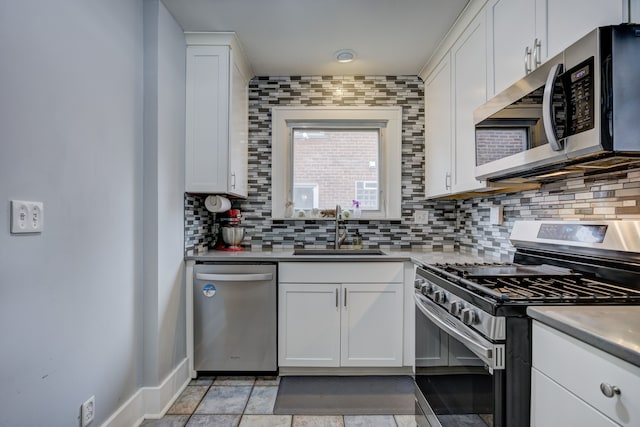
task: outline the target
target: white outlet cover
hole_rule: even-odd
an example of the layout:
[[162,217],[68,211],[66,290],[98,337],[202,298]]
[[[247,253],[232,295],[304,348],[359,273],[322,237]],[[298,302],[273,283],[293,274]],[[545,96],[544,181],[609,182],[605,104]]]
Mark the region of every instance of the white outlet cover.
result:
[[429,212],[425,210],[418,210],[414,211],[414,223],[417,224],[428,224],[429,214]]
[[88,400],[83,403],[81,407],[81,427],[84,427],[90,424],[94,420],[95,416],[95,396],[91,396]]
[[43,231],[44,210],[44,206],[43,202],[26,201],[18,200],[11,200],[11,234],[34,233],[39,233]]
[[27,233],[31,232],[29,225],[29,213],[28,206],[27,202],[18,200],[11,200],[11,233],[15,234],[22,233]]
[[31,202],[30,207],[29,219],[29,223],[32,232],[43,232],[43,220],[44,208],[42,202]]
[[503,223],[503,207],[501,206],[492,206],[490,209],[490,224],[493,225],[502,225]]

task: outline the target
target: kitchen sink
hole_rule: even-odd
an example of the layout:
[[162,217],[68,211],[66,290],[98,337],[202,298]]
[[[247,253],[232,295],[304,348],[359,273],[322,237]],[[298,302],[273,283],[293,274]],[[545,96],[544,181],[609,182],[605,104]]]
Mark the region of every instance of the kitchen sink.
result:
[[346,248],[342,249],[295,249],[293,255],[323,256],[352,255],[358,255],[375,256],[386,255],[383,251],[379,249],[355,249]]

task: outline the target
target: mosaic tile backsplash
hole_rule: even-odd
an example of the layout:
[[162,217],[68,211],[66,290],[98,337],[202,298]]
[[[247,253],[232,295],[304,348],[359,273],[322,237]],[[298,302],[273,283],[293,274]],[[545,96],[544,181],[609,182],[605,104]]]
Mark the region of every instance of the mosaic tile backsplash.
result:
[[[356,76],[342,77],[259,77],[251,80],[249,90],[249,197],[245,200],[233,200],[233,207],[241,209],[244,216],[245,238],[243,245],[254,250],[262,250],[301,247],[329,247],[333,245],[333,222],[324,220],[271,220],[271,106],[305,106],[328,105],[334,106],[365,105],[373,106],[398,105],[403,107],[402,152],[402,219],[398,221],[370,220],[348,221],[347,227],[350,237],[358,229],[362,235],[364,246],[394,249],[461,250],[477,254],[508,259],[513,253],[508,237],[514,221],[520,219],[640,219],[640,169],[593,176],[581,176],[548,184],[537,190],[462,200],[424,200],[424,123],[423,82],[418,76]],[[204,196],[186,194],[185,199],[185,254],[194,253],[211,245],[212,239],[210,232],[214,217],[204,209]],[[492,205],[503,205],[505,221],[501,226],[489,225],[489,210]],[[428,210],[429,224],[413,224],[414,210]]]
[[[454,250],[455,203],[438,203],[425,200],[423,179],[424,157],[424,84],[418,76],[304,76],[300,77],[259,77],[252,80],[249,87],[249,198],[238,205],[246,217],[242,225],[247,227],[245,243],[255,249],[306,247],[327,247],[333,245],[334,221],[275,221],[271,219],[271,107],[279,106],[401,106],[403,119],[402,134],[402,219],[398,221],[349,221],[347,225],[349,236],[359,229],[366,246],[401,249],[420,248],[446,250]],[[432,223],[424,225],[413,225],[413,213],[415,209],[427,209],[431,211]]]
[[213,240],[213,236],[211,232],[214,221],[214,215],[207,210],[204,203],[206,196],[190,194],[185,193],[184,199],[185,215],[185,255],[192,255],[198,252],[202,252],[214,244]]

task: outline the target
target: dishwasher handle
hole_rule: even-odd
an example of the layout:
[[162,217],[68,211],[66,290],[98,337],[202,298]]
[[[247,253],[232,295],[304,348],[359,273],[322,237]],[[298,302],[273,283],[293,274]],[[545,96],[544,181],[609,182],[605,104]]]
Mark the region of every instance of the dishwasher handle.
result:
[[265,281],[269,281],[273,280],[273,274],[269,273],[229,274],[217,274],[197,273],[195,276],[196,280],[222,281],[231,282],[244,282]]

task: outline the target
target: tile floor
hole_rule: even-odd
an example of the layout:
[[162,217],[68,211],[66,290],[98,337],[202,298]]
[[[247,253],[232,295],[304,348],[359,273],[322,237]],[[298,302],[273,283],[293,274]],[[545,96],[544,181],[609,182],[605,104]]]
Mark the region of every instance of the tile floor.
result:
[[163,418],[156,420],[145,420],[141,425],[145,427],[255,427],[416,427],[414,415],[331,416],[274,415],[273,410],[280,380],[280,377],[202,377],[191,381]]

